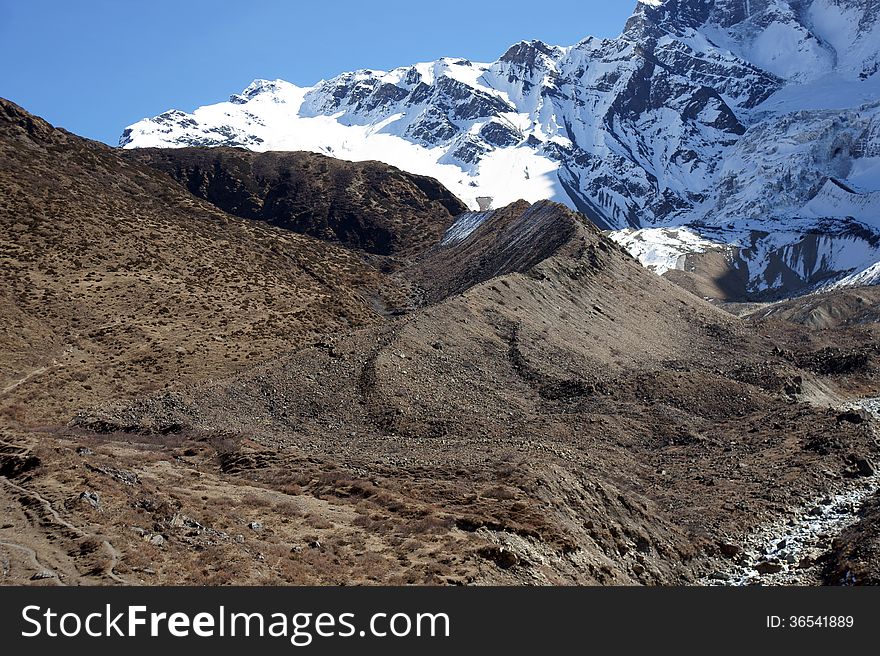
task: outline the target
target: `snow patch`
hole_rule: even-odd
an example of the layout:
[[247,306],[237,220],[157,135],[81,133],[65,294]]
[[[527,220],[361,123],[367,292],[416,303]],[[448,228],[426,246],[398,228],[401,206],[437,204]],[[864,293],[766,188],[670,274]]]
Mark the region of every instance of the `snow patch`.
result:
[[871,286],[880,284],[880,261],[862,270],[844,277],[832,284],[819,290],[820,291],[825,291],[850,287],[865,286]]
[[444,234],[441,240],[441,245],[452,245],[463,241],[475,231],[487,220],[495,213],[491,210],[486,212],[468,212],[460,215]]
[[654,228],[637,230],[629,229],[611,232],[609,236],[643,264],[642,265],[660,275],[672,270],[683,270],[687,254],[702,253],[712,250],[725,250],[729,245],[706,239],[690,229],[683,228]]

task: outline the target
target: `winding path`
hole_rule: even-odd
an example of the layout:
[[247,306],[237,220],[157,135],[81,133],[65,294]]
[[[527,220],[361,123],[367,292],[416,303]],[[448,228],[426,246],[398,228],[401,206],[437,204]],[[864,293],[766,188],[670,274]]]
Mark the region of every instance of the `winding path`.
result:
[[[84,531],[61,517],[49,500],[37,492],[25,488],[13,482],[4,476],[0,476],[0,481],[20,493],[35,499],[39,502],[54,523],[73,533],[78,538],[88,538],[99,539],[110,560],[109,564],[104,569],[104,574],[117,583],[128,586],[128,581],[116,574],[115,569],[123,556],[108,540],[99,538]],[[0,542],[0,544],[33,552],[34,561],[38,562],[36,553],[26,547],[12,543]],[[38,569],[52,570],[52,568],[40,566]]]
[[0,396],[4,396],[28,381],[52,369],[62,367],[63,365],[57,363],[50,366],[44,366],[36,368],[23,377],[0,390]]
[[0,547],[5,547],[9,549],[17,550],[25,552],[29,558],[34,569],[37,572],[47,571],[52,573],[55,584],[63,586],[65,585],[53,568],[47,566],[40,562],[39,558],[35,550],[26,546],[4,540],[0,540]]

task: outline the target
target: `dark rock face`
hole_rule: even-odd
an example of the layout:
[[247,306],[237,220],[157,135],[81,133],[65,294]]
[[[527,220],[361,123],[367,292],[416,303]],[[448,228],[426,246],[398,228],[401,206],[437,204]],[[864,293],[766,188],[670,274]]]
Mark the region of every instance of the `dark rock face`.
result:
[[171,149],[142,149],[124,152],[126,156],[148,164],[168,174],[197,196],[236,216],[267,222],[272,225],[382,255],[404,252],[436,242],[454,217],[468,208],[434,179],[409,174],[380,163],[349,163],[310,153],[253,153],[248,151],[220,148],[211,150]]
[[429,298],[436,299],[460,292],[479,283],[500,275],[526,271],[556,251],[572,237],[577,226],[581,226],[597,239],[596,248],[610,249],[607,243],[598,240],[598,232],[594,226],[586,226],[582,219],[563,206],[549,201],[540,202],[533,205],[521,201],[502,209],[470,214],[471,220],[479,226],[464,240],[448,237],[438,246],[426,253],[413,276],[428,293]]
[[446,113],[436,108],[428,108],[408,128],[405,135],[417,143],[428,146],[441,144],[456,137],[459,131],[456,125],[451,121]]
[[499,60],[503,62],[509,62],[517,64],[527,69],[534,69],[539,61],[539,54],[543,54],[549,57],[554,57],[558,55],[558,49],[547,45],[540,41],[533,41],[529,42],[521,42],[511,47]]
[[507,125],[496,122],[489,122],[480,131],[480,135],[484,141],[491,145],[499,147],[506,147],[515,145],[521,141],[521,134]]

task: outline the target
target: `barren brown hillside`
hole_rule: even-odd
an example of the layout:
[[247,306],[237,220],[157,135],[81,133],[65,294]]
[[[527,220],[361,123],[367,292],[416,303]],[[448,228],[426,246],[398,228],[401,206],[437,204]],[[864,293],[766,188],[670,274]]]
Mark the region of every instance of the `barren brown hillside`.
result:
[[138,149],[119,152],[128,160],[146,163],[170,175],[196,196],[207,200],[231,215],[263,221],[273,225],[381,255],[412,253],[437,241],[455,216],[466,210],[466,206],[434,179],[407,173],[378,162],[353,163],[304,152],[278,152],[256,153],[242,149],[222,148],[212,149],[186,148],[173,150]]
[[[392,259],[289,232],[226,214],[139,162],[55,129],[6,102],[1,127],[4,266],[9,302],[3,304],[3,444],[0,450],[0,554],[6,583],[167,583],[688,584],[742,555],[740,545],[752,531],[852,482],[878,450],[870,420],[835,408],[849,395],[862,393],[876,371],[876,355],[858,332],[837,332],[866,355],[841,371],[839,355],[823,350],[835,333],[817,334],[797,322],[738,319],[643,269],[581,216],[552,203],[518,203],[482,216],[474,232],[455,239],[414,241]],[[201,154],[170,151],[148,155],[164,172],[179,157],[187,166]],[[449,226],[430,197],[425,223]],[[212,160],[220,167],[240,160],[236,152]]]

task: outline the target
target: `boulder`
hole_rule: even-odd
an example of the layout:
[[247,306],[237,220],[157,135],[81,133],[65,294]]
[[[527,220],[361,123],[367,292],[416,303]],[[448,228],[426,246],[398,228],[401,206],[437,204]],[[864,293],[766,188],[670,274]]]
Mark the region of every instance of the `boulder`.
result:
[[42,570],[37,572],[30,577],[30,580],[34,581],[41,580],[56,578],[55,572],[48,570]]
[[857,457],[854,463],[857,470],[861,476],[869,477],[874,475],[876,471],[876,468],[872,460],[866,457]]
[[847,423],[860,424],[865,422],[868,418],[867,412],[860,409],[849,409],[838,414],[836,420],[838,424],[846,422]]
[[730,558],[734,558],[742,553],[742,548],[737,545],[730,543],[721,543],[719,546],[720,553],[726,557]]
[[504,547],[492,545],[481,548],[478,553],[482,557],[495,562],[498,567],[502,569],[507,569],[514,566],[519,562],[519,558],[515,553]]
[[763,575],[779,573],[783,571],[784,567],[782,563],[770,561],[763,561],[756,564],[754,568],[758,573]]
[[84,491],[80,493],[78,498],[81,502],[85,503],[95,509],[100,509],[100,500],[99,496],[96,492],[92,491]]

